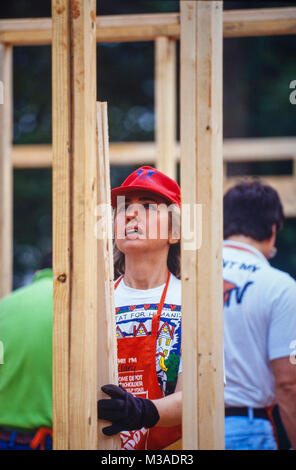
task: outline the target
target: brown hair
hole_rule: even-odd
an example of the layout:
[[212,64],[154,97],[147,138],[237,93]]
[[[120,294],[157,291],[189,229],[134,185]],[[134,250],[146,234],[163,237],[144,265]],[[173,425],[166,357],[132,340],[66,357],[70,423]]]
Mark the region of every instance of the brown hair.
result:
[[[169,249],[167,261],[167,265],[169,270],[173,274],[179,279],[181,278],[181,267],[180,244],[180,240],[176,244],[171,244]],[[125,255],[118,248],[114,239],[113,247],[114,269],[114,279],[116,279],[125,272]],[[172,235],[177,238],[180,238],[180,208],[175,204],[170,205],[170,227],[173,226],[176,232]],[[114,210],[114,220],[116,216],[116,210]]]
[[245,235],[259,241],[267,240],[271,237],[273,224],[275,224],[278,231],[283,225],[284,219],[283,208],[277,191],[270,186],[262,183],[260,180],[247,179],[240,182],[228,190],[224,197],[224,238],[226,239],[233,235]]

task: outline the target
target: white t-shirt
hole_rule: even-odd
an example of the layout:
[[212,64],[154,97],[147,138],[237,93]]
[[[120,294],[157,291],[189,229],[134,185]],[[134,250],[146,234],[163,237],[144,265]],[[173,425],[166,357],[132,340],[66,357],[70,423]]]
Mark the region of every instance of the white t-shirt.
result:
[[262,253],[250,245],[229,240],[224,242],[223,255],[224,301],[224,339],[226,382],[225,391],[225,406],[243,406],[259,408],[271,405],[275,403],[274,377],[272,373],[270,362],[274,359],[289,356],[292,352],[292,345],[296,338],[296,282],[289,274],[272,267]]
[[[181,281],[172,274],[170,280],[161,316],[156,347],[156,369],[159,383],[162,390],[165,395],[173,392],[175,388],[178,376],[181,371],[181,321],[182,317],[181,308]],[[152,316],[157,313],[157,304],[159,304],[165,284],[152,289],[140,290],[126,286],[123,278],[116,289],[114,294],[116,314],[116,329],[117,337],[125,337],[128,342],[128,337],[134,337],[134,335],[151,335]]]

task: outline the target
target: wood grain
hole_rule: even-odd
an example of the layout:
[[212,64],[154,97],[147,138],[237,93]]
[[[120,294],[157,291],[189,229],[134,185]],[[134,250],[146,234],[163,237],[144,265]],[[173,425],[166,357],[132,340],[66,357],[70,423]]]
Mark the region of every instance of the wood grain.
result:
[[[98,296],[100,300],[100,305],[98,313],[98,387],[98,399],[108,398],[101,390],[102,385],[111,384],[118,384],[117,361],[117,350],[115,316],[114,295],[113,241],[112,234],[112,213],[110,195],[110,174],[109,151],[108,130],[107,103],[97,103],[97,132],[98,154],[98,206],[97,215],[101,217],[98,222],[98,229],[96,234],[98,246],[98,264],[100,267],[100,274],[98,277]],[[104,450],[107,449],[119,450],[121,446],[119,434],[111,438],[105,436],[102,432],[102,428],[108,424],[100,419],[98,422],[98,449]]]
[[176,97],[177,92],[176,87],[176,41],[165,37],[158,37],[155,42],[155,119],[156,157],[156,167],[170,177],[176,179]]
[[[62,450],[69,449],[70,430],[69,415],[69,362],[71,306],[71,233],[71,161],[72,157],[71,150],[71,110],[70,57],[70,13],[68,0],[54,0],[52,4],[53,28],[52,65],[52,134],[53,141],[52,150],[52,170],[53,224],[53,278],[54,282],[53,313],[53,445],[55,450]],[[59,8],[64,8],[63,13],[58,13]],[[36,154],[40,155],[38,148]]]
[[[223,183],[222,126],[222,3],[213,1],[207,2],[181,1],[181,179],[182,201],[182,241],[181,245],[182,273],[182,345],[183,367],[183,432],[182,439],[183,449],[224,449],[223,346],[222,254],[222,187]],[[203,233],[200,247],[195,241],[192,248],[185,238],[184,212],[186,204],[190,208],[192,216],[196,214],[197,205],[202,205],[202,219],[194,232]]]
[[12,143],[13,109],[12,86],[12,46],[0,44],[0,101],[1,99],[0,108],[0,298],[8,294],[12,289],[13,241],[13,177],[12,154]]
[[[166,36],[173,39],[180,39],[180,13],[157,13],[156,14],[106,15],[96,18],[97,31],[95,40],[100,43],[136,41],[153,41],[159,36]],[[223,36],[227,38],[232,37],[241,37],[296,34],[296,7],[284,7],[276,8],[229,10],[223,12]],[[47,45],[52,43],[52,23],[50,18],[32,18],[30,19],[10,19],[0,20],[0,42],[15,45]]]
[[94,16],[96,9],[96,0],[54,0],[52,6],[54,39],[53,46],[53,161],[54,263],[54,447],[60,449],[97,449],[97,322],[98,318],[97,285],[98,264],[97,259],[97,243],[94,233],[97,198],[96,108],[96,45]]

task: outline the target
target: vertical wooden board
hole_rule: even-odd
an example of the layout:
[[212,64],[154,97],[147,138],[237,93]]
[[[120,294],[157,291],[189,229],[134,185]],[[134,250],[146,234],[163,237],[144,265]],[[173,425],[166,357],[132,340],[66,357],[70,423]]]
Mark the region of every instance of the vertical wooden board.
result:
[[158,37],[155,41],[155,119],[156,117],[155,128],[157,153],[156,162],[156,167],[172,178],[176,179],[176,41],[166,37]]
[[72,261],[70,359],[70,449],[97,449],[97,408],[96,404],[97,392],[97,302],[98,298],[97,285],[97,274],[98,270],[97,255],[97,241],[94,234],[94,229],[96,220],[95,213],[97,202],[97,167],[96,132],[96,0],[71,0],[71,63],[72,123],[72,219]]
[[[182,327],[183,399],[182,440],[183,449],[198,449],[199,444],[198,425],[199,414],[198,403],[197,368],[197,290],[196,267],[198,254],[196,250],[184,250],[184,215],[185,205],[196,202],[197,188],[197,182],[195,154],[197,118],[195,91],[195,72],[196,48],[195,19],[192,5],[182,1],[180,2],[181,20],[180,59],[181,86],[180,95],[181,100],[180,107],[180,140],[181,150],[180,169],[182,210],[181,214],[182,228],[181,253],[182,299]],[[193,22],[191,28],[187,27],[187,22]],[[190,185],[187,179],[190,174]],[[186,334],[186,342],[184,339]]]
[[202,204],[202,228],[202,243],[198,250],[186,249],[187,243],[184,237],[184,226],[182,222],[183,237],[182,242],[182,281],[183,339],[182,347],[183,361],[183,449],[224,449],[223,345],[222,255],[222,202],[223,168],[222,145],[222,2],[208,1],[181,1],[181,168],[182,210],[184,214],[184,204],[189,204],[193,214],[195,204]]
[[[101,273],[98,277],[98,294],[100,302],[98,317],[98,399],[106,398],[106,396],[101,390],[101,386],[109,383],[118,384],[117,363],[117,350],[115,317],[114,296],[114,277],[113,254],[112,219],[112,214],[110,192],[110,174],[109,151],[108,130],[107,103],[97,103],[97,131],[98,153],[98,202],[97,215],[100,217],[97,223],[96,231],[96,235],[98,242],[98,263],[101,269]],[[102,432],[102,428],[108,424],[100,419],[98,422],[98,449],[104,450],[107,449],[119,450],[121,447],[119,435],[111,437],[106,437]]]
[[13,211],[12,205],[13,189],[12,147],[13,102],[12,95],[12,46],[0,44],[0,298],[4,296],[10,292],[12,288],[12,270],[13,248],[13,232],[12,227],[13,223],[12,219]]
[[52,54],[52,75],[53,157],[52,173],[53,183],[53,268],[54,289],[53,306],[54,311],[53,320],[53,444],[55,449],[69,449],[69,359],[70,307],[71,265],[70,259],[71,251],[70,229],[71,217],[70,199],[71,171],[71,131],[70,127],[71,115],[70,84],[70,5],[69,0],[52,0],[53,33]]

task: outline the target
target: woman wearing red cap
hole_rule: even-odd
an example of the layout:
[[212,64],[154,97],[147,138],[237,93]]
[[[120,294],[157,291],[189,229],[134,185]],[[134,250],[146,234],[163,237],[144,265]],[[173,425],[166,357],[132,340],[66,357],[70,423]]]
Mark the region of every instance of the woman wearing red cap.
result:
[[180,189],[177,183],[156,169],[146,166],[138,169],[129,176],[120,187],[112,190],[111,197],[112,205],[114,209],[115,246],[114,250],[116,327],[118,354],[119,387],[115,385],[106,385],[101,389],[112,398],[98,401],[98,417],[112,422],[102,430],[107,436],[121,432],[122,448],[129,450],[152,449],[162,449],[181,438],[181,292],[180,267]]

